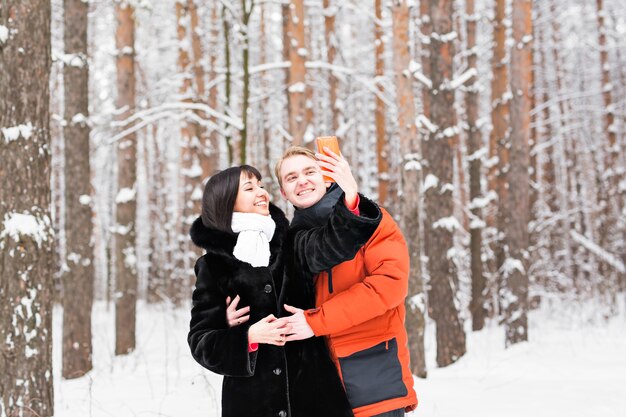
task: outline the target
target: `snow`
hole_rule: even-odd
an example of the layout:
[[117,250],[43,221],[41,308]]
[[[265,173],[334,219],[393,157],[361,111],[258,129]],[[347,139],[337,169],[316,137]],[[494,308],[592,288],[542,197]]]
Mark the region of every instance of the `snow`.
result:
[[422,114],[421,114],[416,118],[416,123],[417,127],[421,127],[423,126],[427,128],[431,133],[433,133],[437,132],[438,128],[435,124],[432,123],[426,115]]
[[46,216],[41,219],[31,214],[23,213],[10,212],[5,214],[2,230],[0,233],[0,243],[4,241],[7,237],[13,238],[15,242],[19,242],[22,236],[29,236],[36,241],[38,246],[41,247],[43,241],[47,241],[51,231],[50,219]]
[[289,93],[304,93],[306,87],[304,83],[302,82],[297,82],[293,84],[288,88]]
[[0,25],[0,45],[1,45],[7,41],[9,37],[9,31],[7,27],[3,25]]
[[191,178],[199,178],[201,177],[203,173],[202,168],[198,161],[199,160],[194,160],[193,164],[190,168],[181,170],[181,174],[186,177]]
[[416,160],[411,160],[407,162],[406,162],[404,166],[404,170],[407,171],[421,171],[422,168],[420,162]]
[[482,229],[487,227],[486,222],[481,219],[477,218],[471,220],[469,227],[473,230],[478,229]]
[[501,268],[502,272],[504,276],[508,276],[512,274],[516,270],[523,274],[525,273],[525,269],[521,260],[512,258],[507,258],[503,264]]
[[482,159],[488,156],[488,150],[486,147],[482,147],[467,157],[468,161],[473,161],[479,159],[483,160]]
[[434,175],[432,174],[428,174],[424,181],[423,188],[423,193],[426,193],[427,190],[433,187],[437,187],[439,182],[438,178]]
[[11,142],[18,139],[20,135],[25,139],[29,139],[32,135],[33,127],[31,123],[29,123],[0,129],[7,143]]
[[136,193],[135,189],[127,188],[124,188],[120,189],[117,195],[115,200],[116,204],[127,203],[135,199]]
[[438,41],[443,43],[448,42],[455,40],[458,36],[457,31],[453,31],[445,34],[441,34],[434,32],[430,34],[431,39],[433,39],[438,40]]
[[189,309],[174,310],[163,305],[153,306],[138,303],[137,332],[137,346],[134,352],[125,356],[114,356],[115,329],[114,307],[97,302],[94,306],[92,323],[93,335],[93,357],[94,369],[84,377],[72,380],[61,380],[62,346],[62,308],[54,311],[54,349],[55,417],[128,417],[140,415],[148,417],[166,416],[179,417],[220,417],[221,377],[203,369],[191,357],[186,340],[189,316]]
[[570,231],[570,235],[573,239],[595,255],[603,260],[617,270],[623,274],[626,273],[626,265],[614,255],[608,252],[592,241],[586,237],[572,230]]
[[474,68],[470,68],[462,74],[457,77],[450,82],[450,88],[455,89],[456,89],[467,82],[470,78],[477,76],[477,70]]
[[439,228],[443,228],[449,231],[450,232],[452,232],[457,229],[462,229],[461,225],[460,224],[457,219],[453,216],[448,216],[450,217],[440,218],[440,219],[433,223],[432,228],[435,229]]
[[486,196],[482,197],[476,197],[472,199],[470,203],[468,208],[471,210],[477,208],[481,209],[486,208],[493,199],[494,195],[491,193]]
[[79,201],[81,205],[90,205],[92,200],[90,196],[88,195],[84,195],[84,194],[79,197]]
[[71,124],[74,125],[86,126],[88,122],[88,121],[87,117],[83,114],[82,113],[78,113],[72,117]]
[[[427,318],[425,341],[428,375],[426,379],[414,378],[420,406],[406,417],[556,417],[623,417],[626,413],[626,398],[623,394],[626,381],[626,339],[623,335],[626,328],[626,317],[623,313],[607,322],[594,318],[594,305],[572,305],[534,310],[529,313],[529,341],[504,349],[504,328],[491,321],[479,332],[467,331],[467,354],[454,364],[444,368],[436,368],[436,338],[434,324]],[[61,380],[62,311],[59,307],[54,313],[54,349],[55,417],[131,417],[135,416],[158,417],[216,417],[220,416],[221,377],[203,369],[191,359],[186,341],[189,313],[186,308],[174,310],[162,305],[150,306],[138,303],[137,349],[129,355],[116,357],[114,353],[114,308],[96,302],[93,315],[94,347],[94,369],[84,377],[72,380]]]
[[199,187],[194,187],[194,189],[190,197],[191,200],[194,201],[199,201],[202,199],[203,195],[203,190]]
[[454,137],[459,134],[459,128],[456,126],[451,126],[453,127],[448,127],[444,129],[442,133],[443,137],[447,138],[451,138]]

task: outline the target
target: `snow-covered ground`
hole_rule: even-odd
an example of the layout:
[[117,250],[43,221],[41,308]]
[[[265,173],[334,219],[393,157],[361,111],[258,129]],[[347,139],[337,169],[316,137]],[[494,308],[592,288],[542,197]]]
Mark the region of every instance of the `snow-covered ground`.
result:
[[[533,311],[530,316],[530,341],[504,350],[504,329],[492,323],[485,330],[468,334],[468,353],[457,363],[441,370],[435,367],[434,329],[430,325],[427,335],[427,357],[429,376],[425,380],[416,379],[416,389],[421,404],[411,417],[626,417],[626,309],[618,316],[606,321],[593,312],[593,306],[582,306],[561,306]],[[221,377],[204,370],[190,358],[186,337],[189,313],[184,309],[176,310],[163,306],[138,306],[137,350],[126,357],[115,357],[114,352],[114,314],[103,304],[96,304],[93,317],[94,345],[94,369],[85,377],[67,382],[60,378],[61,354],[61,310],[55,311],[55,417],[143,416],[148,417],[218,417],[221,392]]]

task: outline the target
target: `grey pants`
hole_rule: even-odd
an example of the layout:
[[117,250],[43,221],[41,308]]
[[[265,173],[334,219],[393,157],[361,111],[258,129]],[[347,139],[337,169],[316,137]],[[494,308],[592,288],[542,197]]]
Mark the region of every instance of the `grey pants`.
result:
[[391,411],[390,411],[380,414],[371,417],[405,417],[404,408],[403,408],[395,410]]

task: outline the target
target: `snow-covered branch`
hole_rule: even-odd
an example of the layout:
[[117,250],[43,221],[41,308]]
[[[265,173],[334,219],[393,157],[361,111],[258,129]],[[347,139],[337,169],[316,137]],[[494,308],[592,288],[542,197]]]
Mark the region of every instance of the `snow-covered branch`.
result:
[[573,230],[570,230],[570,235],[575,241],[595,255],[610,265],[622,274],[626,273],[626,267],[623,262],[616,257],[616,256],[605,250],[595,243],[588,238],[580,234]]

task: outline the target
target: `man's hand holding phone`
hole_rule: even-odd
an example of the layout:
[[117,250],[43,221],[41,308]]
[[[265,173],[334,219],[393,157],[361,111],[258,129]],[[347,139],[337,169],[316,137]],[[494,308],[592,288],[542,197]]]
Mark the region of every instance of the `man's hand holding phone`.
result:
[[[352,209],[356,206],[357,200],[358,186],[347,161],[340,152],[336,152],[329,147],[322,144],[322,149],[318,149],[317,157],[319,165],[324,172],[324,176],[333,179],[344,192],[347,207]],[[320,141],[318,141],[318,146],[320,145]],[[338,150],[338,145],[335,150]]]

